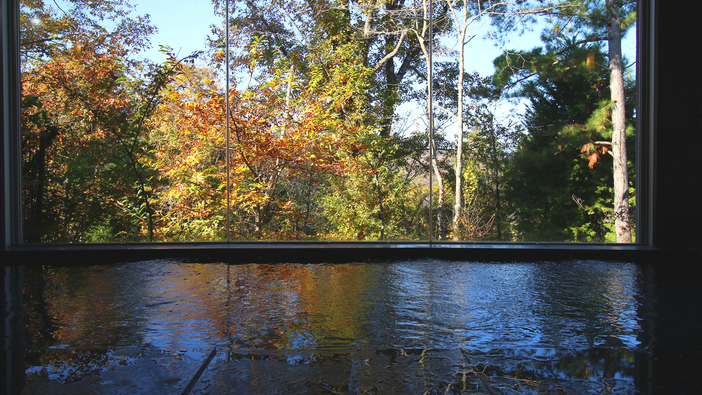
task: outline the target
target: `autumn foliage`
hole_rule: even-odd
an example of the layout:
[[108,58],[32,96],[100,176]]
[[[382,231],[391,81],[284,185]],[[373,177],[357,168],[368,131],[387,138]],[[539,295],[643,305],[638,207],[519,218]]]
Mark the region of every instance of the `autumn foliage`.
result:
[[[214,80],[203,76],[207,71],[191,67],[183,70],[166,91],[157,123],[161,125],[154,132],[156,166],[166,190],[159,194],[158,203],[164,237],[177,239],[190,236],[193,231],[205,238],[222,238],[226,233],[227,194],[232,213],[230,231],[233,238],[256,238],[296,239],[306,236],[290,223],[310,221],[309,215],[291,193],[296,183],[307,182],[312,178],[320,180],[327,176],[342,176],[349,162],[363,149],[359,127],[326,113],[328,97],[323,94],[300,93],[293,101],[285,98],[288,81],[272,80],[244,93],[231,89],[229,95],[230,110],[229,131],[229,182],[227,186],[225,97],[222,90]],[[190,81],[199,81],[198,86],[193,86]]]
[[[513,53],[496,60],[496,76],[484,79],[476,73],[465,81],[466,96],[456,94],[458,65],[443,58],[435,61],[435,111],[431,138],[427,115],[427,64],[420,42],[421,10],[408,3],[350,2],[347,8],[293,1],[262,7],[256,2],[231,1],[229,49],[225,45],[223,25],[214,26],[201,52],[183,56],[167,47],[160,47],[165,59],[157,62],[143,57],[154,29],[147,16],[135,17],[127,0],[68,0],[53,4],[39,0],[20,1],[23,230],[24,242],[90,243],[95,242],[326,240],[422,240],[433,239],[520,241],[602,241],[611,233],[611,142],[613,101],[609,99],[605,52],[592,42],[559,48],[561,35],[578,33],[556,29],[545,35],[551,46]],[[499,119],[492,109],[510,94],[530,102],[521,121]],[[448,6],[437,10],[436,45],[452,38]],[[213,0],[215,14],[224,17],[224,1]],[[444,221],[453,216],[455,225],[444,235]],[[633,114],[633,99],[627,98],[627,114]],[[496,27],[511,29],[497,16]]]

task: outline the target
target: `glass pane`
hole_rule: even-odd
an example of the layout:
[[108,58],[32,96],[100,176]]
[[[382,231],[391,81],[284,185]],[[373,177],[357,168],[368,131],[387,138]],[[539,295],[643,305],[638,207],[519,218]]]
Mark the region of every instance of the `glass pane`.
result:
[[[226,233],[220,186],[224,172],[215,168],[223,166],[223,117],[209,119],[209,135],[193,135],[182,126],[193,119],[189,114],[198,110],[196,103],[221,99],[222,84],[214,69],[198,66],[207,60],[196,51],[206,50],[211,28],[218,20],[207,2],[193,0],[149,1],[132,5],[122,1],[62,1],[50,2],[23,0],[21,6],[21,32],[24,241],[77,243],[223,239]],[[211,204],[217,200],[216,208],[206,213],[202,208]]]
[[436,50],[434,56],[434,89],[437,157],[445,188],[434,193],[437,209],[443,212],[444,233],[437,227],[437,239],[458,240],[540,242],[629,242],[634,240],[635,174],[635,117],[636,1],[624,1],[615,9],[606,1],[516,2],[488,2],[450,2],[450,7],[435,11]]
[[53,3],[22,1],[22,31],[24,240],[30,242],[180,241],[221,240],[444,240],[467,241],[622,242],[634,241],[635,54],[636,1],[627,0],[613,8],[605,0],[464,2],[418,0],[404,3],[353,2],[149,1],[132,7],[121,1],[60,1]]
[[[236,239],[276,240],[427,240],[429,204],[426,165],[426,128],[418,129],[414,123],[426,117],[425,111],[417,106],[416,92],[421,92],[420,77],[412,68],[422,68],[425,61],[413,33],[401,26],[412,22],[411,16],[394,12],[389,6],[367,2],[252,2],[231,0],[230,7],[232,74],[236,91],[232,93],[231,124],[232,235]],[[400,117],[400,108],[405,103],[410,111],[404,119]]]

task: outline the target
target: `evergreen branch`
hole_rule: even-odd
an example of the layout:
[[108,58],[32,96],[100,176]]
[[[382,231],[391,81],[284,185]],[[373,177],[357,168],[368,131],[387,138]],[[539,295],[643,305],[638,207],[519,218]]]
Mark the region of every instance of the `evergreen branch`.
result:
[[580,45],[588,43],[608,40],[608,36],[593,36],[580,40],[571,43],[561,50],[555,53],[556,57],[563,54]]

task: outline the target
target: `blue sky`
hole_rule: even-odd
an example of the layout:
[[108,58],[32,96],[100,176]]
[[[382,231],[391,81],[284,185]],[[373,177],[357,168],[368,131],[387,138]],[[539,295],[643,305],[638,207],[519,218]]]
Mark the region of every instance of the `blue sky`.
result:
[[[136,15],[149,14],[152,22],[159,30],[151,39],[153,47],[143,55],[153,60],[159,61],[164,59],[162,54],[158,51],[159,45],[166,45],[171,47],[182,56],[186,56],[194,51],[207,49],[205,37],[211,33],[210,24],[221,24],[221,19],[215,15],[210,0],[144,0],[136,4]],[[484,27],[474,32],[478,36],[467,45],[468,70],[478,70],[483,75],[492,74],[492,60],[502,52],[490,41],[481,39],[487,31]],[[533,47],[539,36],[538,32],[533,32],[517,38],[515,44],[525,48]]]
[[[211,0],[143,0],[136,3],[136,14],[149,14],[152,22],[158,29],[157,34],[151,38],[152,48],[143,56],[158,61],[163,60],[163,55],[158,52],[159,45],[167,45],[171,47],[182,56],[186,56],[195,51],[206,49],[206,38],[211,32],[211,24],[221,24],[221,19],[214,14]],[[501,54],[501,49],[495,46],[493,42],[483,39],[488,28],[479,26],[474,33],[478,36],[467,45],[467,69],[479,71],[483,75],[489,75],[493,73],[492,64],[493,59]],[[532,32],[528,32],[521,36],[515,36],[508,45],[509,49],[520,48],[532,48],[540,43],[539,36],[539,28]],[[629,53],[628,57],[632,60],[635,49],[635,41],[633,33],[629,35],[623,44],[624,51]]]
[[136,14],[140,15],[149,14],[152,22],[158,29],[157,34],[152,37],[152,48],[143,55],[153,60],[159,61],[164,59],[163,55],[158,51],[160,45],[166,45],[171,47],[182,56],[186,56],[195,51],[207,49],[205,39],[211,32],[210,24],[220,24],[221,20],[215,14],[210,0],[142,0],[136,4]]
[[[155,61],[163,61],[164,57],[159,51],[159,45],[168,45],[178,54],[184,57],[195,51],[207,49],[206,44],[206,37],[211,34],[211,24],[220,25],[222,20],[214,14],[213,6],[211,0],[132,0],[136,8],[133,15],[140,15],[149,14],[152,24],[157,27],[157,33],[151,38],[152,48],[141,55]],[[466,58],[468,71],[477,71],[484,76],[491,75],[493,71],[492,60],[502,53],[500,48],[496,47],[492,41],[483,39],[487,30],[487,26],[478,26],[474,31],[477,37],[467,45]],[[532,31],[520,36],[514,36],[507,46],[510,49],[528,49],[540,44],[538,26]],[[635,50],[635,35],[631,31],[623,42],[623,49],[625,54],[630,60],[634,58]],[[59,4],[65,7],[65,0],[55,0]]]
[[[170,46],[179,56],[184,57],[195,51],[206,49],[206,37],[211,34],[211,24],[221,25],[222,20],[214,14],[211,0],[143,0],[139,2],[135,1],[136,7],[135,14],[149,14],[152,22],[158,29],[157,33],[151,38],[152,48],[142,55],[155,61],[164,61],[164,56],[158,50],[160,45]],[[466,45],[466,68],[468,72],[478,71],[483,76],[493,75],[493,60],[502,53],[502,49],[496,46],[494,42],[485,38],[489,29],[488,25],[477,23],[469,28],[469,33],[477,36]],[[529,49],[541,44],[539,27],[535,25],[533,31],[511,37],[505,49]],[[520,103],[511,103],[503,102],[495,103],[495,109],[499,117],[508,117],[523,113],[525,108],[523,99]],[[630,60],[634,58],[635,50],[635,36],[632,31],[623,42],[623,50]],[[418,110],[415,103],[408,103],[399,109],[399,114],[406,113],[412,119],[424,111]],[[450,46],[450,39],[446,39],[445,45]],[[434,60],[439,60],[438,55]]]
[[[207,49],[206,39],[211,33],[211,25],[221,25],[221,18],[215,15],[211,0],[131,0],[136,7],[132,15],[149,14],[152,24],[157,27],[157,33],[151,38],[152,48],[139,55],[157,62],[165,60],[164,55],[159,52],[159,45],[169,46],[182,58],[196,51]],[[485,40],[489,27],[485,24],[477,23],[469,28],[469,33],[477,36],[466,45],[466,68],[468,72],[478,71],[482,76],[490,76],[494,73],[493,60],[502,53],[502,49],[498,47],[490,40]],[[541,44],[539,37],[541,28],[535,25],[533,31],[520,35],[514,35],[506,46],[506,49],[529,49]],[[495,110],[499,117],[509,117],[524,112],[524,100],[520,103],[497,102]],[[633,31],[628,34],[623,43],[623,51],[630,61],[635,58],[635,35]],[[418,109],[416,103],[407,103],[398,110],[398,114],[404,113],[411,118],[418,119],[422,117],[423,109]],[[65,0],[54,0],[59,4],[65,5]],[[451,46],[450,39],[445,39],[445,45]],[[435,61],[440,60],[440,56],[436,56]]]

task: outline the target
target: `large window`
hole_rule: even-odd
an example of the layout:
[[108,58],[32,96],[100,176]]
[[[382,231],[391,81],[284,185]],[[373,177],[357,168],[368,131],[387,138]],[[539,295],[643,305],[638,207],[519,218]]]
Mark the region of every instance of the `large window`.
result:
[[134,1],[19,1],[21,99],[19,176],[17,243],[78,243],[193,241],[423,241],[632,243],[637,241],[637,94],[636,55],[637,1],[594,0],[469,2],[415,0],[410,2],[258,2],[229,0]]

